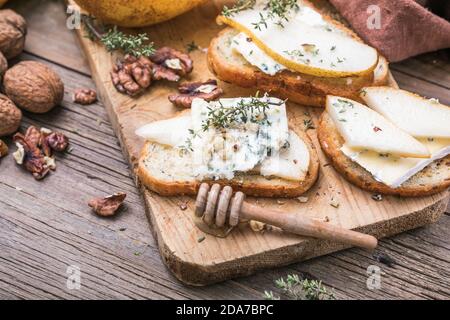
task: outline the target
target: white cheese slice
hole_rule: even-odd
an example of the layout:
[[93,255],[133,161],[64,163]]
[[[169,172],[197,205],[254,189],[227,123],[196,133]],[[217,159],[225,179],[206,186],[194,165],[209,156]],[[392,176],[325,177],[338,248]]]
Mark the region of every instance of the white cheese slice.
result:
[[[194,132],[198,133],[192,142],[194,169],[195,175],[201,178],[220,178],[231,179],[236,172],[246,172],[251,170],[272,152],[276,152],[288,141],[288,128],[285,104],[281,99],[263,97],[259,99],[270,103],[270,107],[265,112],[267,122],[257,123],[250,121],[250,115],[246,114],[247,120],[238,125],[227,128],[217,129],[210,126],[205,132],[203,125],[208,117],[209,112],[219,109],[225,112],[229,112],[239,104],[248,102],[253,98],[243,98],[221,99],[215,102],[207,102],[201,99],[194,99],[191,107],[193,127]],[[255,112],[255,116],[259,117],[265,114]]]
[[371,151],[359,151],[352,148],[346,144],[340,149],[344,154],[370,172],[376,180],[385,184],[393,188],[397,188],[434,161],[442,158],[450,154],[450,139],[437,139],[431,140],[425,139],[421,141],[429,148],[431,154],[433,155],[428,159],[396,157],[391,155],[381,155],[378,153]]
[[427,148],[412,136],[398,128],[388,120],[373,110],[355,101],[349,99],[333,96],[327,96],[326,109],[336,126],[339,132],[348,146],[356,150],[370,150],[378,153],[389,154],[406,157],[428,158],[430,154]]
[[244,33],[240,33],[232,39],[231,48],[241,54],[248,62],[259,69],[263,72],[272,76],[281,71],[287,69],[285,67],[273,59],[269,56],[253,42],[253,40]]
[[180,146],[184,144],[190,135],[189,131],[192,127],[191,115],[189,114],[185,116],[175,117],[170,119],[158,121],[153,122],[137,129],[135,133],[139,136],[147,140],[174,147]]
[[369,107],[381,114],[403,130],[415,137],[423,137],[450,138],[450,107],[441,104],[437,101],[432,99],[425,99],[406,91],[388,87],[369,87],[362,90],[361,97]]
[[[373,71],[378,61],[378,54],[375,49],[338,32],[331,32],[332,30],[323,26],[318,19],[312,19],[312,24],[307,17],[315,14],[307,13],[303,10],[291,10],[288,21],[269,17],[268,10],[263,10],[266,6],[266,1],[257,0],[255,5],[250,9],[238,12],[222,20],[250,36],[261,49],[279,63],[286,66],[291,70],[316,75],[338,76],[337,77],[367,73]],[[264,20],[263,24],[257,23]]]
[[278,153],[269,157],[262,162],[259,169],[262,176],[274,176],[283,178],[288,180],[301,181],[305,179],[309,168],[310,156],[308,148],[305,142],[296,134],[292,130],[289,133],[289,148],[284,148]]

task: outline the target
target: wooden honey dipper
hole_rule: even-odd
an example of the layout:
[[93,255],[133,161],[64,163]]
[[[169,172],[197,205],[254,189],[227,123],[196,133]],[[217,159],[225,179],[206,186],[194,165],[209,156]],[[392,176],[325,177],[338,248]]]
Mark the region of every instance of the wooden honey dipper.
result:
[[373,236],[342,228],[328,223],[305,217],[300,214],[294,213],[288,213],[261,207],[246,202],[244,193],[240,192],[236,192],[233,197],[233,191],[230,186],[226,186],[221,190],[220,184],[215,184],[211,187],[206,183],[201,183],[195,204],[195,216],[203,220],[201,221],[210,227],[213,226],[220,228],[224,227],[228,224],[231,228],[238,225],[240,219],[253,220],[269,224],[275,226],[292,233],[304,236],[308,236],[320,239],[329,240],[373,250],[377,245],[377,239]]

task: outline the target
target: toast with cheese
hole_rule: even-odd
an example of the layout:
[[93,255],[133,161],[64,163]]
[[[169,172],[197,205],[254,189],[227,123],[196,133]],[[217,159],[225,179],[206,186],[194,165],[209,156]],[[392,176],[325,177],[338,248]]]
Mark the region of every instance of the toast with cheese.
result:
[[[409,197],[430,195],[446,190],[450,185],[450,127],[446,121],[450,116],[450,108],[435,102],[402,90],[385,87],[371,87],[362,89],[361,97],[373,111],[367,111],[356,102],[334,97],[327,97],[327,109],[321,116],[317,130],[319,141],[324,152],[330,160],[333,167],[352,183],[363,189],[376,193]],[[362,124],[358,127],[351,124],[352,116],[357,118],[362,109],[368,112],[363,115],[367,125]],[[417,141],[428,150],[428,157],[423,158],[423,150],[418,149]],[[344,104],[350,106],[346,109],[342,108],[337,101],[345,101]],[[397,133],[388,129],[393,125],[398,129]],[[434,123],[426,118],[435,119]],[[385,139],[390,137],[390,141]]]
[[[151,190],[163,196],[188,195],[195,195],[202,181],[232,186],[235,191],[241,191],[250,196],[267,197],[297,197],[310,189],[317,179],[319,170],[319,161],[314,145],[306,133],[291,123],[288,130],[289,140],[288,148],[295,157],[290,156],[286,158],[295,170],[300,163],[307,161],[304,165],[305,170],[299,170],[294,172],[294,176],[299,176],[297,180],[292,180],[292,172],[286,172],[286,164],[280,168],[268,166],[264,166],[265,161],[254,166],[257,161],[251,163],[252,159],[248,160],[249,165],[246,171],[235,171],[230,178],[225,174],[211,177],[210,175],[199,175],[201,163],[197,162],[196,151],[186,151],[174,145],[183,140],[182,134],[174,133],[171,137],[161,136],[168,132],[172,132],[183,126],[187,131],[186,119],[190,116],[195,120],[194,115],[196,111],[196,107],[199,103],[196,98],[193,103],[193,109],[184,111],[175,118],[150,124],[138,130],[137,134],[148,139],[142,150],[137,169],[137,173],[142,184]],[[199,146],[196,142],[192,143],[194,149],[198,148],[201,156],[209,146],[217,144],[217,140],[213,137],[207,144]],[[248,137],[237,136],[236,141],[248,140]],[[238,166],[245,166],[246,160],[240,160]],[[222,133],[231,141],[230,132]],[[207,136],[207,132],[202,131],[199,135]],[[248,148],[257,147],[257,142]],[[220,99],[221,103],[231,99]],[[261,136],[264,130],[257,130]],[[220,154],[220,151],[214,151],[214,155]],[[244,144],[238,148],[244,150]],[[156,128],[160,124],[164,127]],[[189,129],[191,133],[195,129]],[[209,110],[207,106],[204,110]]]
[[[199,187],[202,182],[208,182],[208,180],[200,181],[192,176],[191,165],[187,157],[181,157],[178,149],[152,142],[146,142],[141,154],[137,171],[141,183],[149,189],[163,196],[188,195],[196,195]],[[229,180],[222,179],[218,180],[210,180],[211,183],[218,183],[225,187],[227,185],[232,187],[234,191],[241,191],[250,196],[275,198],[280,197],[293,198],[301,195],[311,188],[317,179],[319,168],[319,161],[314,146],[308,136],[303,132],[296,130],[296,134],[306,142],[311,155],[310,163],[307,175],[303,181],[297,182],[275,177],[265,177],[260,175],[255,172],[245,173],[238,173],[233,179]]]
[[[223,30],[211,41],[208,51],[208,64],[211,71],[221,80],[243,87],[256,88],[297,103],[314,106],[324,107],[326,94],[338,95],[355,99],[359,99],[358,92],[363,86],[384,85],[388,84],[389,74],[388,63],[384,57],[378,55],[376,64],[363,73],[340,76],[327,74],[326,71],[315,69],[308,73],[295,71],[287,67],[279,71],[273,70],[265,71],[261,66],[265,67],[274,63],[276,69],[281,68],[279,64],[252,42],[260,44],[256,37],[250,33],[242,32],[241,28],[237,29],[234,23],[225,18],[224,22],[232,26]],[[323,13],[321,17],[336,29],[336,40],[335,45],[327,39],[327,49],[323,54],[325,59],[340,47],[345,47],[344,43],[339,46],[339,41],[350,38],[355,42],[362,43],[361,39],[352,31],[339,22],[332,19]],[[312,8],[310,4],[305,1],[300,1],[299,4],[308,8]],[[254,62],[249,61],[249,55],[253,55]],[[340,62],[332,62],[331,65],[338,66]],[[315,7],[312,12],[320,12]],[[296,38],[291,40],[296,42]]]

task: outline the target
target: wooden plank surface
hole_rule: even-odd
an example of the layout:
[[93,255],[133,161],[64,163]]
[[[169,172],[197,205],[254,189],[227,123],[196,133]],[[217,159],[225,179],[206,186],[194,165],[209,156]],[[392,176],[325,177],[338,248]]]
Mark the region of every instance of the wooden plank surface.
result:
[[[449,266],[450,258],[450,241],[448,235],[450,216],[445,216],[436,224],[381,241],[379,252],[384,252],[398,262],[396,268],[389,268],[377,262],[365,251],[353,249],[287,267],[260,273],[256,275],[204,288],[195,288],[184,286],[174,279],[161,262],[156,244],[149,232],[140,197],[135,188],[102,105],[83,107],[71,103],[70,92],[80,86],[94,86],[89,77],[74,71],[72,58],[66,68],[61,66],[66,55],[83,58],[74,41],[70,51],[34,54],[31,50],[20,59],[46,59],[61,75],[66,84],[66,96],[61,108],[43,116],[27,115],[23,128],[31,123],[61,130],[70,136],[74,145],[72,153],[59,158],[57,172],[40,184],[13,164],[10,157],[0,161],[0,298],[153,298],[233,298],[237,299],[260,298],[263,290],[274,290],[273,280],[288,273],[301,273],[324,280],[325,284],[335,288],[338,298],[450,298]],[[121,189],[128,193],[127,210],[114,219],[101,219],[91,214],[85,203],[91,195],[110,193]],[[53,1],[40,1],[44,9],[60,13],[41,20],[52,21],[47,29],[41,29],[51,39],[62,33],[73,39],[68,29],[51,27],[54,19],[64,19],[63,6]],[[366,288],[366,267],[373,264],[381,266],[383,272],[381,289],[372,291]],[[66,268],[70,264],[79,265],[82,273],[82,290],[68,290]],[[430,89],[444,97],[449,93],[440,86],[427,81],[428,86],[418,93],[427,94]],[[420,85],[422,80],[414,77],[415,70],[411,70],[411,76],[400,79],[400,86],[405,87],[417,81]],[[439,76],[440,69],[431,64],[427,77]],[[439,64],[450,66],[448,59],[438,57]],[[19,9],[25,1],[18,1],[13,4]],[[25,12],[29,21],[34,12]]]
[[[179,279],[188,284],[203,285],[298,261],[305,260],[345,248],[342,244],[326,241],[318,241],[274,230],[256,234],[246,225],[233,231],[226,239],[208,236],[201,244],[196,240],[204,234],[193,222],[193,197],[162,197],[143,189],[149,218],[164,261]],[[302,204],[296,199],[279,201],[272,199],[261,199],[255,200],[262,206],[288,212],[294,212],[320,220],[326,219],[333,224],[371,234],[379,238],[392,235],[436,221],[442,213],[448,200],[448,191],[429,197],[404,199],[385,196],[381,203],[371,199],[372,194],[364,191],[350,184],[330,166],[326,165],[328,161],[320,149],[315,130],[308,130],[308,134],[315,145],[321,164],[319,180],[305,195],[310,198],[307,204]],[[168,103],[167,96],[174,88],[166,83],[156,83],[142,96],[134,98],[118,93],[110,81],[110,72],[118,56],[109,54],[102,45],[85,37],[83,29],[77,33],[90,65],[92,74],[109,114],[115,132],[132,167],[135,167],[144,141],[134,133],[139,127],[150,122],[175,116],[181,110]],[[224,4],[223,0],[208,2],[187,14],[163,24],[143,29],[158,47],[168,46],[183,50],[192,41],[205,48],[222,28],[215,23],[215,18]],[[305,120],[310,114],[316,126],[322,110],[288,103],[288,116],[291,125],[303,129]],[[200,81],[215,77],[208,70],[205,52],[197,51],[191,54],[195,68],[189,80]],[[256,89],[246,90],[219,81],[227,97],[254,96]],[[180,210],[180,203],[188,203],[187,210]],[[330,206],[331,201],[339,202],[339,208]]]

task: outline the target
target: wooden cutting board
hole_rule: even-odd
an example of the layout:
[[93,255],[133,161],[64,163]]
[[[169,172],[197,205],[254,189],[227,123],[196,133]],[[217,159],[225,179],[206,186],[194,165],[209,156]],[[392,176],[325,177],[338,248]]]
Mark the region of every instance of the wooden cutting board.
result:
[[[245,224],[236,229],[226,238],[217,238],[204,234],[194,226],[192,216],[194,199],[186,197],[161,197],[141,187],[147,209],[148,216],[154,235],[158,242],[162,258],[170,270],[183,282],[194,285],[203,285],[239,276],[248,275],[258,270],[284,265],[322,255],[346,248],[340,244],[287,234],[278,229],[255,232]],[[260,205],[305,215],[347,228],[361,231],[381,238],[434,222],[442,215],[448,202],[449,191],[432,196],[410,199],[386,196],[381,202],[373,200],[370,193],[361,190],[348,183],[330,166],[320,149],[315,130],[307,130],[318,150],[321,163],[320,178],[314,187],[306,194],[308,201],[303,203],[296,199],[290,200],[250,199]],[[181,110],[168,103],[167,95],[176,91],[176,85],[163,82],[155,83],[146,94],[138,98],[131,98],[116,91],[111,82],[109,74],[116,58],[105,51],[102,46],[86,38],[84,30],[78,30],[78,35],[89,62],[99,95],[106,108],[125,155],[134,169],[143,141],[133,133],[137,128],[149,122],[172,117]],[[223,1],[208,1],[204,5],[169,22],[139,30],[147,32],[158,47],[165,45],[184,50],[189,43],[193,42],[206,49],[210,41],[221,29],[215,22],[215,18],[223,5]],[[214,76],[207,69],[205,49],[190,53],[195,63],[191,80],[205,80]],[[297,105],[290,103],[288,107],[289,117],[299,117],[299,123],[303,123],[302,119],[311,116],[315,124],[322,110]],[[254,95],[255,90],[246,90],[221,82],[227,97]],[[180,205],[186,203],[188,210],[181,210]]]

